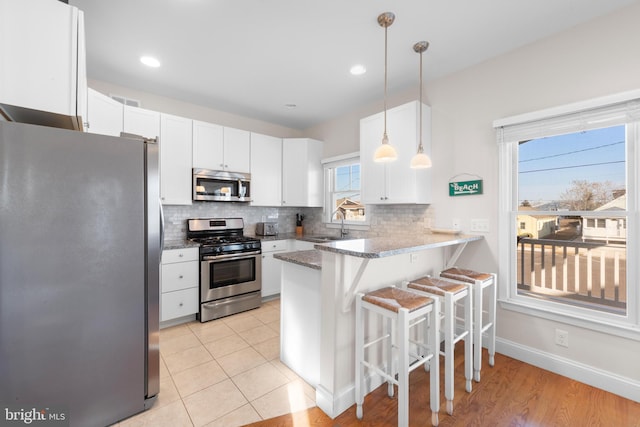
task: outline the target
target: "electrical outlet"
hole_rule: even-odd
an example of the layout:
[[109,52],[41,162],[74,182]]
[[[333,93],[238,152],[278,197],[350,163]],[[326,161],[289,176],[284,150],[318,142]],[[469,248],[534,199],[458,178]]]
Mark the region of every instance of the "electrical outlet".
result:
[[555,333],[555,341],[556,345],[569,348],[569,335],[568,331],[561,330],[556,328]]
[[414,263],[418,261],[418,254],[416,253],[411,253],[410,256],[410,263]]
[[489,220],[487,219],[471,219],[471,231],[473,232],[488,233],[489,231]]

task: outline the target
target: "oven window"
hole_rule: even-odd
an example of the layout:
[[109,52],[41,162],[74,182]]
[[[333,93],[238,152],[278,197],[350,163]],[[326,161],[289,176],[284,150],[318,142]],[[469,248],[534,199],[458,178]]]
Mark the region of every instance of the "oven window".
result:
[[241,259],[217,261],[210,263],[210,279],[209,288],[213,289],[235,284],[256,281],[256,274],[255,257]]

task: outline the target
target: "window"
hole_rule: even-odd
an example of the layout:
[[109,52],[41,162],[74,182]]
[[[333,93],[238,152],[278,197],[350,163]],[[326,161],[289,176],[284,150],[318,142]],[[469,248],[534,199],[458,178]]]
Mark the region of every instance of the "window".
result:
[[638,244],[626,228],[637,229],[639,182],[637,176],[640,136],[640,100],[636,93],[634,98],[611,102],[594,101],[497,121],[500,162],[500,224],[508,224],[500,232],[500,298],[507,308],[537,312],[548,317],[563,316],[563,322],[573,318],[574,323],[633,328],[639,326],[640,287],[636,263],[627,263],[627,259],[638,259]]
[[361,203],[361,186],[359,154],[351,154],[353,155],[342,156],[338,159],[331,159],[324,164],[325,175],[326,200],[325,215],[325,222],[334,223],[341,223],[357,225],[362,225],[367,223],[366,211],[366,206]]

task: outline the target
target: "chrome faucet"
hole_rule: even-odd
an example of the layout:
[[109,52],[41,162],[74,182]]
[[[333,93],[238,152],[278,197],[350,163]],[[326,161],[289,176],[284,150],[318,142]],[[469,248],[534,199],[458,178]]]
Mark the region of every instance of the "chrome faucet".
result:
[[340,215],[341,220],[340,237],[343,238],[348,235],[348,229],[347,231],[344,227],[344,213],[339,209],[341,208],[337,208],[337,209],[333,211],[332,216],[337,213]]

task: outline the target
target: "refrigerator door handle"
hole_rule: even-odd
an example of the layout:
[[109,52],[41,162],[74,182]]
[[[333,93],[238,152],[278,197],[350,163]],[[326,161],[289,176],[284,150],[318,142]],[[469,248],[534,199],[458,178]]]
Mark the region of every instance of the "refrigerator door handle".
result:
[[164,230],[165,220],[163,208],[161,200],[159,198],[159,204],[160,226],[160,262],[161,262],[163,250],[164,250],[164,245],[165,235]]

